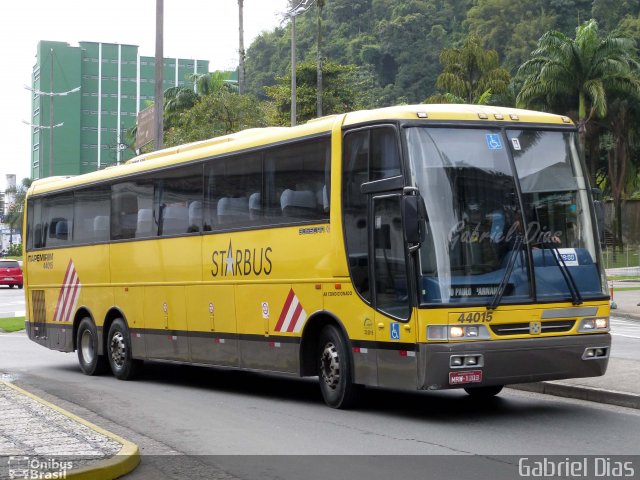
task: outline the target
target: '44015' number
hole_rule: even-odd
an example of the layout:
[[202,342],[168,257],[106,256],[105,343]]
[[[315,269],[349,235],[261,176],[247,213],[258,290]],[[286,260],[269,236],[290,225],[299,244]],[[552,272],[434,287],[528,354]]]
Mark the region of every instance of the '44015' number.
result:
[[460,323],[486,323],[491,322],[493,317],[493,313],[488,311],[484,311],[480,312],[475,312],[461,313],[457,320]]

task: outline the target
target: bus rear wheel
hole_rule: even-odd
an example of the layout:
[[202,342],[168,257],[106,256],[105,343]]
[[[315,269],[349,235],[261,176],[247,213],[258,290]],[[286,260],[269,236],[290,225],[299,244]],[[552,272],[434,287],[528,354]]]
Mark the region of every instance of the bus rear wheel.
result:
[[350,408],[355,404],[360,386],[353,384],[351,358],[347,349],[347,343],[338,329],[332,325],[327,325],[320,333],[318,345],[318,374],[321,393],[326,404],[332,408],[343,409]]
[[497,395],[502,391],[503,387],[502,385],[498,385],[494,386],[474,387],[469,387],[465,388],[466,393],[470,395],[471,397],[481,399],[485,399],[493,397]]
[[95,375],[103,373],[107,370],[108,366],[106,358],[102,355],[98,355],[98,339],[96,327],[91,318],[85,316],[81,321],[78,327],[76,339],[76,343],[78,359],[81,369],[85,375]]
[[115,377],[121,380],[129,380],[135,378],[139,373],[142,367],[143,362],[132,358],[131,342],[128,327],[122,318],[116,318],[109,329],[107,341],[107,350],[109,362],[112,371]]

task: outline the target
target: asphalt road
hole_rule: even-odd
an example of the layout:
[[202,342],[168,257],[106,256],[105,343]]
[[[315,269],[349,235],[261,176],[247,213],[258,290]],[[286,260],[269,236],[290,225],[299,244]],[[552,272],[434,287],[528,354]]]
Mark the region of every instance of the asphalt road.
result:
[[[141,380],[121,382],[110,376],[90,377],[80,374],[75,355],[50,351],[31,342],[22,334],[0,335],[0,373],[24,387],[93,422],[140,445],[143,456],[142,465],[126,478],[222,478],[265,479],[387,478],[408,475],[425,478],[518,478],[518,459],[538,455],[582,456],[639,455],[640,411],[509,390],[484,405],[472,400],[462,392],[404,393],[369,388],[358,410],[337,412],[323,405],[316,381],[198,367],[189,367],[156,362],[147,364]],[[636,473],[640,473],[640,457],[635,457]],[[450,455],[475,455],[456,458]]]
[[10,288],[7,286],[2,285],[0,288],[0,318],[14,316],[14,312],[19,312],[21,317],[24,315],[25,305],[25,293],[24,289],[19,289],[16,287]]

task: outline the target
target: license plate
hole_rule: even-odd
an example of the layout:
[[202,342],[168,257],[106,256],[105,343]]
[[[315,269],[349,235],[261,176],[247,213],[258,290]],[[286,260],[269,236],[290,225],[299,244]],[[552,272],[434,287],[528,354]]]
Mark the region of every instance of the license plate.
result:
[[449,373],[449,385],[458,385],[470,383],[477,383],[482,382],[482,370],[470,370],[468,371],[458,371]]
[[10,281],[15,279],[12,277],[5,277],[4,280],[6,281]]

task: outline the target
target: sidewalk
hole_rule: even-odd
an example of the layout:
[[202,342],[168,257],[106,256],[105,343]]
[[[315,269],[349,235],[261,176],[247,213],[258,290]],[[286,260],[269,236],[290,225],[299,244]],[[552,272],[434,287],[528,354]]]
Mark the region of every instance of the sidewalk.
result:
[[[534,383],[510,386],[511,388],[559,396],[640,409],[640,352],[638,352],[639,361],[616,358],[610,358],[606,374],[600,377],[586,378]],[[617,308],[611,310],[611,316],[618,317],[640,322],[640,281],[634,280],[618,280],[613,283],[614,290],[613,299]],[[607,271],[607,275],[624,275],[629,273],[618,268],[615,272]]]
[[0,479],[38,478],[112,479],[122,476],[132,471],[139,463],[139,451],[136,445],[100,428],[33,395],[8,382],[0,380]]

